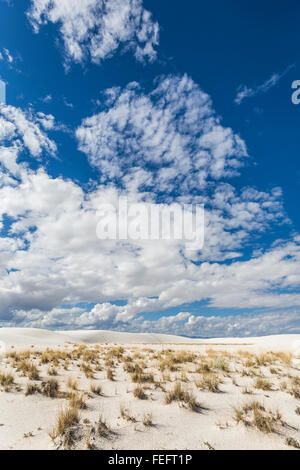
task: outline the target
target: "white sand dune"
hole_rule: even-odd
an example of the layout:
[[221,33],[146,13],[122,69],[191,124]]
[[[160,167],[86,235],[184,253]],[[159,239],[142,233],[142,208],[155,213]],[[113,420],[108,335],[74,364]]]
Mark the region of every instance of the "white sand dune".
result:
[[216,345],[219,349],[223,346],[227,348],[242,346],[248,347],[249,349],[283,350],[300,353],[300,335],[280,335],[260,337],[238,338],[227,338],[197,339],[170,335],[150,333],[130,333],[100,330],[57,331],[29,328],[0,328],[0,341],[8,347],[13,346],[18,348],[31,346],[42,347],[63,345],[66,342],[77,342],[87,344],[102,344],[106,343],[110,344],[114,343],[119,344],[168,344],[212,345]]
[[[300,360],[300,335],[285,335],[251,338],[192,339],[170,335],[121,333],[109,331],[49,331],[37,329],[3,328],[0,331],[0,373],[13,372],[15,383],[7,390],[0,386],[0,449],[51,449],[56,448],[49,436],[60,410],[68,406],[68,400],[65,396],[51,398],[35,392],[26,396],[26,388],[30,382],[41,388],[43,381],[49,380],[49,363],[40,363],[37,351],[47,348],[63,350],[67,353],[74,350],[73,342],[87,344],[90,350],[95,350],[93,344],[102,344],[99,355],[100,367],[92,363],[94,378],[86,377],[81,367],[82,360],[75,356],[69,361],[66,370],[62,361],[58,362],[56,379],[62,392],[70,391],[67,386],[69,377],[78,381],[78,394],[83,395],[88,407],[80,411],[79,429],[84,433],[77,448],[85,448],[90,422],[96,425],[100,416],[107,422],[111,430],[109,437],[97,437],[97,449],[151,449],[155,450],[178,449],[206,449],[211,447],[217,449],[291,449],[287,441],[300,443],[299,402]],[[155,383],[143,383],[146,399],[139,399],[133,395],[136,386],[122,361],[114,360],[114,380],[107,377],[106,355],[117,344],[124,344],[125,356],[130,356],[133,363],[140,363],[144,371],[154,373]],[[277,419],[279,431],[267,433],[259,431],[255,426],[237,422],[234,418],[234,407],[240,407],[254,400],[266,408],[266,416],[279,410],[283,420]],[[211,354],[212,350],[228,363],[229,370],[214,369],[221,380],[219,393],[214,393],[210,390],[196,385],[202,376],[197,364]],[[165,395],[178,381],[204,408],[199,412],[194,412],[176,401],[166,405]],[[157,353],[168,354],[172,351],[176,354],[179,350],[192,351],[197,359],[193,362],[182,363],[164,376],[161,370]],[[255,354],[265,351],[293,352],[291,363],[275,358],[273,363],[257,366],[246,365],[247,358],[240,354],[241,349]],[[9,352],[26,350],[27,357],[38,367],[39,379],[30,379],[14,366],[14,359],[1,354],[5,350]],[[264,377],[272,386],[266,390],[255,386],[256,379]],[[146,426],[143,421],[146,414],[151,414],[154,426]],[[125,407],[134,418],[129,420],[122,417],[121,410]],[[103,392],[99,395],[91,392],[91,386],[101,386]]]

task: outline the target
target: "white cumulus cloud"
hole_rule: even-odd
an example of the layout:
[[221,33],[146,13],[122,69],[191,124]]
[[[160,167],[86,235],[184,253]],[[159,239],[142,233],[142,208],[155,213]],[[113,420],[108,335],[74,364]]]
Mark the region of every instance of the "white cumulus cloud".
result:
[[130,189],[154,191],[158,193],[172,193],[189,194],[193,191],[202,190],[209,180],[219,180],[225,177],[237,175],[247,153],[246,146],[242,139],[229,128],[223,126],[220,119],[215,113],[211,100],[192,79],[186,76],[170,76],[160,79],[152,92],[146,93],[137,83],[131,83],[124,90],[114,89],[107,91],[107,106],[97,114],[84,120],[76,133],[80,149],[87,155],[90,163],[99,169],[102,182],[115,181]]
[[71,60],[80,63],[88,59],[97,63],[113,55],[119,48],[132,50],[138,62],[148,60],[152,63],[156,58],[156,49],[159,39],[159,26],[153,19],[151,13],[143,7],[143,0],[31,0],[31,6],[28,12],[28,17],[36,33],[42,25],[49,23],[58,24],[64,47],[67,60]]

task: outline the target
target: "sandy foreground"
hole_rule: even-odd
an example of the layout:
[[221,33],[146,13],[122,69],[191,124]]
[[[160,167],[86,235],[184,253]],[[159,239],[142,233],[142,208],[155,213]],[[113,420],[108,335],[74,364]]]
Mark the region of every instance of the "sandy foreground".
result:
[[0,333],[0,449],[130,449],[178,450],[199,449],[296,449],[300,444],[300,335],[287,335],[256,338],[232,338],[209,340],[194,340],[168,335],[118,333],[106,331],[85,331],[53,332],[35,329],[3,329]]

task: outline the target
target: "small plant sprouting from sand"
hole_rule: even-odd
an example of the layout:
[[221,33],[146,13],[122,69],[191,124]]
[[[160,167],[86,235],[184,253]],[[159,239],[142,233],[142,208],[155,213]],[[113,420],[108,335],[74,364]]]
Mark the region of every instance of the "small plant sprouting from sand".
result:
[[289,437],[287,437],[285,441],[285,444],[290,447],[292,447],[296,449],[300,449],[300,444],[296,439]]
[[244,387],[242,391],[242,394],[247,395],[253,395],[254,392],[253,391],[250,387]]
[[148,427],[153,426],[153,417],[152,413],[146,413],[143,417],[142,422],[144,426]]
[[14,375],[10,372],[0,372],[0,384],[4,389],[7,392],[14,383]]
[[97,432],[100,437],[106,438],[111,434],[111,430],[106,420],[100,415],[98,420],[97,427]]
[[178,382],[171,391],[165,394],[165,402],[166,404],[170,404],[174,401],[178,401],[183,403],[187,405],[187,407],[194,411],[198,411],[201,407],[201,406],[197,401],[194,395],[194,394],[183,388],[180,382]]
[[25,396],[34,395],[32,394],[40,393],[40,388],[35,384],[28,382],[30,383],[27,383],[25,391]]
[[60,411],[57,418],[56,424],[52,430],[49,434],[50,438],[55,442],[56,439],[61,438],[63,442],[65,448],[69,449],[73,447],[75,438],[75,433],[71,431],[73,427],[79,423],[80,419],[79,412],[78,408],[74,408],[70,406],[66,409]]
[[78,381],[74,378],[70,376],[69,376],[67,380],[67,384],[66,384],[68,389],[75,391],[79,390],[78,389]]
[[146,373],[134,372],[131,376],[132,382],[135,383],[141,384],[144,383],[153,383],[155,382],[153,373]]
[[300,377],[294,376],[292,376],[291,379],[291,386],[289,390],[290,395],[297,399],[300,399]]
[[91,384],[90,387],[90,391],[95,395],[101,396],[103,393],[102,386],[100,385]]
[[282,421],[282,417],[279,411],[275,412],[275,413],[269,410],[266,410],[265,406],[254,400],[240,407],[234,407],[234,418],[237,424],[242,423],[247,427],[255,427],[260,431],[267,434],[270,433],[277,433],[279,425],[283,426],[286,424]]
[[136,387],[135,387],[133,391],[133,393],[134,397],[140,399],[140,400],[144,400],[148,397],[147,396],[142,386],[140,385]]
[[106,371],[106,375],[108,380],[113,381],[114,381],[115,376],[114,373],[113,369],[110,367],[108,367]]
[[41,393],[45,396],[49,398],[57,398],[59,395],[59,388],[60,390],[59,384],[57,380],[53,378],[52,378],[47,381],[42,383],[41,388]]
[[120,407],[120,413],[122,418],[127,421],[135,423],[136,421],[136,419],[131,412],[125,405],[121,404]]
[[70,402],[70,406],[73,408],[78,408],[76,409],[82,410],[87,408],[87,405],[83,397],[83,395],[80,395],[76,393],[72,393],[69,398]]
[[222,382],[222,380],[214,373],[208,373],[203,375],[203,376],[200,380],[196,382],[197,387],[202,390],[207,390],[211,392],[216,393],[220,392],[220,388],[219,387]]
[[254,385],[255,388],[258,389],[265,391],[271,391],[272,389],[272,385],[268,380],[260,378],[257,378]]
[[48,375],[51,376],[57,376],[57,370],[54,366],[50,366],[47,371]]
[[81,365],[81,369],[84,373],[86,378],[93,379],[94,379],[94,371],[90,365],[86,363],[82,363]]

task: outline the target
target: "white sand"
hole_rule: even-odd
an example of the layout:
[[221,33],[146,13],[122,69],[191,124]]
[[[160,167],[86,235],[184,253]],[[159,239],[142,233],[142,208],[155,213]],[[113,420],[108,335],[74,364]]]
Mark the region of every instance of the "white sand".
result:
[[[147,400],[140,400],[134,397],[132,392],[136,385],[132,383],[130,374],[124,372],[122,362],[115,365],[115,381],[108,381],[105,368],[95,374],[95,380],[86,379],[80,368],[80,363],[72,362],[66,372],[60,365],[57,378],[63,390],[69,376],[78,379],[80,393],[88,393],[91,383],[103,386],[103,396],[86,396],[88,408],[81,412],[82,421],[96,422],[100,414],[106,419],[113,432],[109,437],[98,440],[97,445],[104,449],[152,449],[156,450],[173,449],[207,449],[209,445],[217,449],[290,449],[285,442],[287,436],[300,442],[300,417],[295,411],[300,405],[300,400],[280,388],[283,381],[290,383],[291,377],[300,377],[300,335],[287,335],[258,338],[234,338],[203,340],[192,340],[175,336],[148,334],[143,335],[100,331],[53,332],[35,329],[0,329],[0,339],[5,345],[7,351],[26,349],[43,350],[47,347],[73,350],[71,343],[102,344],[107,351],[114,344],[123,344],[127,356],[141,350],[146,363],[148,353],[143,350],[147,347],[159,352],[164,349],[187,350],[203,354],[210,348],[219,351],[228,351],[234,354],[240,349],[257,353],[264,351],[291,351],[294,357],[291,367],[276,364],[277,374],[270,372],[270,367],[261,367],[261,372],[272,384],[272,391],[257,390],[253,386],[255,378],[241,375],[234,361],[230,365],[232,371],[229,375],[223,374],[223,382],[220,387],[222,393],[213,393],[197,389],[195,383],[198,375],[193,371],[193,364],[183,365],[183,369],[187,374],[187,382],[182,385],[195,394],[204,409],[199,413],[193,412],[176,402],[169,405],[164,404],[164,390],[153,385],[145,385]],[[55,422],[55,418],[59,410],[67,405],[66,399],[52,399],[39,395],[25,397],[24,391],[29,380],[18,373],[15,380],[21,390],[0,391],[0,449],[51,449],[55,448],[48,435]],[[265,434],[252,427],[247,428],[233,420],[233,407],[241,405],[253,399],[257,400],[270,410],[280,410],[286,426],[280,428],[278,433]],[[126,406],[137,422],[128,422],[120,416],[120,406]],[[169,391],[181,377],[181,371],[171,373],[171,382],[164,385]],[[145,413],[152,413],[154,426],[148,428],[142,424]],[[11,371],[11,364],[3,356],[0,371]],[[42,380],[46,380],[48,365],[39,366]],[[148,365],[154,373],[157,381],[161,375],[154,363]],[[253,396],[242,394],[245,387],[252,389]]]
[[20,348],[31,346],[44,347],[58,345],[62,345],[66,342],[75,342],[87,344],[156,344],[175,344],[216,345],[222,349],[224,345],[229,350],[231,346],[240,345],[255,350],[271,350],[276,351],[281,350],[292,351],[300,354],[300,335],[280,335],[261,337],[239,338],[194,339],[171,335],[148,333],[143,334],[135,333],[123,333],[111,331],[99,330],[57,331],[53,331],[30,328],[0,328],[0,340],[8,347],[12,346]]

